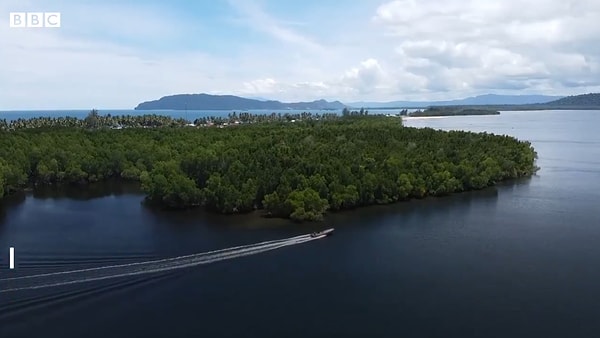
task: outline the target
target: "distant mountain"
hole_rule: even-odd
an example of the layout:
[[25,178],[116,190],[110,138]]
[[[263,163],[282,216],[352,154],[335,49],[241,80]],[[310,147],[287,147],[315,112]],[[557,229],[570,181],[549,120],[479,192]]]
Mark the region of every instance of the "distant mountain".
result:
[[468,98],[461,100],[449,101],[456,105],[493,105],[516,104],[525,104],[546,103],[558,99],[562,98],[562,96],[531,95],[502,95],[488,94]]
[[249,97],[242,97],[244,98],[256,100],[261,101],[268,101],[270,100],[262,97],[247,96]]
[[[442,101],[403,101],[381,102],[355,102],[346,104],[352,108],[425,108],[431,106],[457,106],[486,107],[498,110],[526,110],[549,109],[600,109],[600,93],[586,94],[566,97],[538,95],[500,95],[488,94],[456,100]],[[135,109],[140,110],[281,110],[342,110],[346,105],[338,101],[329,102],[324,100],[320,100],[309,102],[301,102],[287,103],[259,98],[246,98],[230,95],[190,94],[181,94],[177,95],[165,96],[157,100],[140,103]]]
[[530,95],[505,95],[487,94],[463,99],[444,101],[403,101],[381,102],[358,102],[348,103],[349,106],[354,107],[385,108],[419,108],[431,106],[449,106],[456,105],[460,106],[467,105],[505,105],[512,104],[519,105],[526,104],[547,103],[554,100],[562,98],[562,96]]
[[600,106],[600,93],[588,93],[590,94],[585,94],[565,97],[557,100],[546,103],[549,105],[564,106]]
[[190,94],[180,94],[178,95],[166,96],[157,100],[140,103],[134,110],[234,110],[285,110],[289,109],[296,110],[331,110],[342,109],[347,106],[338,101],[330,102],[323,100],[308,102],[284,103],[279,101],[269,100],[266,101],[246,98],[230,95]]

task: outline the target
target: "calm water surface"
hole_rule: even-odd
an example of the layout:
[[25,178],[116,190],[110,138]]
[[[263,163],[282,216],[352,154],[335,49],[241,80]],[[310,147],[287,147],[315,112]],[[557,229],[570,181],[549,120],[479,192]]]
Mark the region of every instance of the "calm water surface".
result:
[[[408,126],[481,131],[512,135],[532,142],[539,155],[540,172],[536,176],[481,191],[328,215],[326,224],[296,224],[251,216],[219,216],[198,212],[168,212],[152,210],[140,204],[144,196],[134,187],[106,184],[85,190],[41,191],[10,197],[0,210],[0,278],[167,258],[298,235],[333,225],[337,231],[333,237],[230,260],[170,271],[27,291],[0,292],[0,337],[110,337],[114,336],[167,337],[519,337],[596,337],[600,331],[600,165],[600,111],[548,111],[540,112],[504,112],[501,116],[456,117],[406,120]],[[9,271],[6,261],[9,245],[17,249],[17,270]]]

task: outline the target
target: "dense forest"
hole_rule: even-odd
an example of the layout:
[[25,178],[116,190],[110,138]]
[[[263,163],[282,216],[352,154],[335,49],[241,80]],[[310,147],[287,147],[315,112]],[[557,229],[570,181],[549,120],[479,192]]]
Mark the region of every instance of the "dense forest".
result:
[[54,184],[81,184],[113,178],[140,181],[149,202],[173,208],[202,207],[220,213],[241,213],[263,208],[266,214],[298,220],[320,220],[325,212],[370,205],[483,188],[501,180],[529,175],[535,171],[536,153],[528,142],[519,141],[511,137],[456,131],[449,132],[403,127],[400,119],[361,115],[336,118],[287,122],[252,123],[229,128],[189,128],[175,127],[114,129],[105,128],[42,127],[0,131],[0,196],[25,187]]
[[[0,130],[11,131],[25,129],[63,127],[95,129],[102,128],[122,129],[129,128],[187,127],[192,126],[201,127],[270,122],[294,122],[298,120],[317,120],[336,119],[340,116],[335,113],[318,113],[314,114],[309,112],[293,113],[254,114],[246,112],[234,112],[218,116],[207,116],[196,119],[192,122],[182,118],[173,118],[169,116],[153,114],[135,115],[100,115],[97,110],[92,110],[85,119],[65,116],[59,117],[36,117],[28,119],[21,118],[9,121],[0,118]],[[365,110],[357,111],[350,111],[346,109],[348,115],[368,114]]]
[[10,131],[14,130],[25,129],[57,127],[84,128],[94,129],[97,128],[146,128],[184,126],[189,122],[184,119],[176,119],[166,116],[151,114],[137,116],[125,115],[121,116],[101,115],[94,109],[85,119],[81,119],[66,116],[60,117],[36,117],[28,119],[21,118],[10,121],[4,119],[0,119],[0,130]]

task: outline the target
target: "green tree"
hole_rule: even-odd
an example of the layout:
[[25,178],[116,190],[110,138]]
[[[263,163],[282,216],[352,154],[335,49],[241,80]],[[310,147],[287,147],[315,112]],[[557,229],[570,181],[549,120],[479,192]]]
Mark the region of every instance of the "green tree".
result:
[[93,129],[97,128],[100,124],[100,119],[98,111],[96,109],[92,109],[88,114],[84,121],[86,126]]
[[[368,205],[483,188],[505,179],[531,175],[537,170],[535,163],[537,155],[529,142],[523,142],[507,136],[456,131],[447,132],[426,128],[403,128],[399,119],[368,115],[346,110],[346,116],[331,114],[277,114],[265,115],[239,114],[236,118],[246,124],[223,128],[178,128],[186,122],[159,115],[127,116],[102,116],[94,112],[85,120],[70,118],[47,118],[19,119],[11,121],[0,131],[0,185],[2,195],[28,186],[75,183],[80,184],[113,178],[140,181],[149,201],[173,208],[201,206],[218,213],[236,213],[262,209],[271,215],[302,220],[320,219],[327,210],[339,210]],[[227,117],[205,117],[199,122],[216,124],[228,122]]]
[[292,211],[289,217],[294,220],[303,221],[305,220],[314,221],[322,220],[322,215],[328,208],[328,201],[320,197],[317,191],[310,188],[307,188],[303,190],[295,190],[291,192],[286,201]]

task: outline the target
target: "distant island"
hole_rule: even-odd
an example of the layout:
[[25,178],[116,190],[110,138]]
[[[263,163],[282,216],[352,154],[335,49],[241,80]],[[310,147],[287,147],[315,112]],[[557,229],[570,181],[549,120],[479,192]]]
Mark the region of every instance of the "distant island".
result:
[[482,109],[502,111],[520,111],[543,110],[600,110],[600,93],[590,93],[588,94],[577,95],[565,97],[545,103],[523,104],[485,105],[474,105],[466,106],[472,109]]
[[[443,115],[479,115],[496,114],[488,112],[527,110],[591,110],[600,109],[600,93],[595,93],[586,94],[566,97],[537,95],[500,95],[488,94],[459,100],[441,101],[403,101],[381,102],[357,102],[345,104],[339,101],[327,101],[322,99],[309,102],[296,102],[288,103],[272,100],[253,98],[247,98],[231,95],[189,94],[183,94],[166,96],[159,99],[138,104],[135,110],[269,110],[277,111],[286,110],[341,110],[345,108],[386,109],[429,109],[433,107],[455,107],[453,112],[446,110]],[[440,116],[440,111],[430,111],[418,114],[434,114],[431,116]]]
[[585,94],[565,97],[557,100],[546,103],[545,105],[553,106],[572,107],[600,107],[600,93],[588,93],[590,94]]
[[498,115],[501,113],[495,110],[464,107],[431,107],[424,110],[419,110],[406,115],[418,117],[437,116],[450,116],[473,115]]
[[401,101],[379,102],[354,102],[346,103],[349,107],[359,108],[361,107],[373,109],[377,108],[382,109],[405,108],[425,108],[433,106],[474,106],[497,105],[520,105],[546,103],[563,98],[563,96],[531,95],[508,95],[486,94],[462,99],[439,101]]
[[166,96],[157,100],[140,103],[134,110],[339,110],[347,107],[339,101],[330,102],[323,100],[318,100],[310,102],[303,102],[287,103],[271,100],[266,101],[262,100],[252,99],[231,95],[190,94],[180,94],[178,95]]

